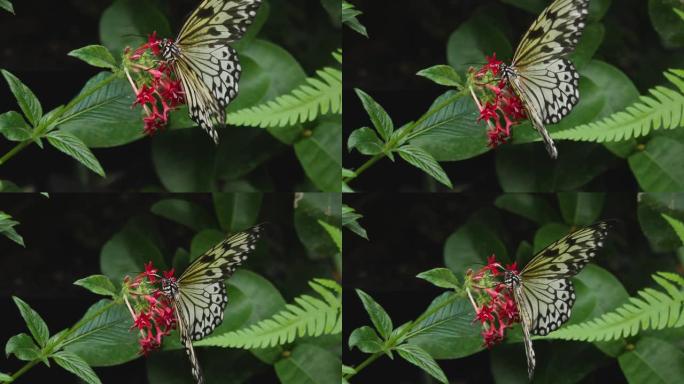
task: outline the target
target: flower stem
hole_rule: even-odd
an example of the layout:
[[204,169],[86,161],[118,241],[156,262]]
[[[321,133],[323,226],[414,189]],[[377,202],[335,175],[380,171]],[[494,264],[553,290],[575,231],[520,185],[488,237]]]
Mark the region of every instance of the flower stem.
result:
[[407,126],[400,134],[390,139],[384,147],[383,152],[374,156],[363,164],[355,171],[353,175],[343,178],[343,182],[347,183],[356,178],[379,160],[385,157],[396,148],[399,143],[403,143],[402,139],[410,138],[414,130],[430,117],[463,96],[463,92],[461,91],[450,97],[436,107],[429,110],[416,121]]

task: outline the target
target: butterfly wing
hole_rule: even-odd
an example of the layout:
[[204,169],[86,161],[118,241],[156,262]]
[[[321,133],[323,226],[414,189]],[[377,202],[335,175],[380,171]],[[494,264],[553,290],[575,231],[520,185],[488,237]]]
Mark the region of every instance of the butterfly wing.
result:
[[225,110],[228,105],[237,95],[241,69],[236,51],[227,45],[241,38],[244,34],[248,26],[252,23],[261,0],[204,0],[190,16],[179,33],[176,44],[180,52],[177,62],[176,68],[182,81],[191,118],[206,131],[210,134],[215,143],[219,143],[216,127],[225,125]]
[[525,267],[520,274],[522,287],[524,291],[523,306],[528,308],[532,321],[531,334],[545,335],[559,327],[569,319],[575,299],[574,287],[569,279],[580,271],[596,254],[597,250],[603,246],[611,223],[606,221],[602,221],[580,229],[556,241],[537,254]]
[[181,341],[185,348],[186,353],[191,363],[191,370],[193,377],[198,384],[204,384],[204,379],[203,374],[199,362],[192,344],[192,340],[189,334],[190,332],[188,319],[183,311],[179,311],[178,301],[173,300],[174,309],[176,314],[177,323],[180,335]]
[[532,310],[529,301],[525,299],[522,286],[518,283],[513,285],[513,290],[514,298],[518,306],[518,310],[522,326],[523,336],[523,341],[525,348],[528,367],[528,375],[530,380],[532,379],[536,363],[535,355],[531,339],[530,331],[532,327],[533,318],[532,317]]
[[588,13],[589,0],[556,0],[547,7],[533,23],[523,37],[513,57],[512,66],[520,69],[543,62],[551,62],[564,57],[575,49],[585,26]]
[[178,279],[178,285],[179,309],[188,321],[188,336],[193,340],[198,340],[209,334],[222,322],[224,309],[227,303],[226,289],[224,280],[232,275],[235,271],[254,249],[262,230],[262,226],[255,226],[246,231],[233,234],[213,247],[194,261]]

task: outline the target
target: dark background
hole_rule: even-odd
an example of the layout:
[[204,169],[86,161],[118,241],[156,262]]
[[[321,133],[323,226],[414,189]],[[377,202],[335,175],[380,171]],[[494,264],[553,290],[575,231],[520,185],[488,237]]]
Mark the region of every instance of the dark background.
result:
[[[356,327],[372,324],[354,289],[361,289],[373,297],[389,313],[395,327],[418,317],[436,296],[445,291],[415,277],[420,272],[444,266],[443,252],[447,238],[474,213],[487,211],[498,213],[504,233],[502,240],[513,258],[520,241],[531,242],[540,225],[494,207],[495,194],[486,192],[478,194],[400,194],[378,193],[344,195],[344,202],[365,216],[358,221],[367,231],[370,242],[348,231],[344,233],[345,258],[344,263],[344,341]],[[641,231],[636,215],[636,195],[624,193],[607,195],[601,219],[614,219],[618,221],[610,236],[606,249],[599,254],[594,263],[609,270],[618,277],[630,294],[652,283],[648,275],[658,270],[672,270],[672,257],[668,254],[654,254]],[[376,381],[398,383],[422,383],[423,372],[397,356],[392,360],[383,356],[362,371],[353,380],[364,383]],[[479,383],[492,382],[489,353],[485,351],[461,359],[437,361],[450,381],[456,383]],[[615,359],[607,359],[607,365],[591,373],[582,383],[623,382],[624,378]],[[343,362],[354,367],[369,355],[344,347]],[[558,204],[556,194],[544,194],[543,198],[557,210]],[[513,350],[524,356],[522,344],[512,344]],[[462,278],[464,271],[455,271],[456,277]],[[543,356],[538,356],[538,366],[544,363]]]
[[[358,19],[368,29],[369,39],[348,28],[343,29],[345,57],[344,68],[344,94],[345,112],[343,116],[345,141],[354,129],[372,125],[355,92],[354,88],[362,89],[382,105],[392,118],[396,128],[415,120],[425,113],[436,97],[444,93],[447,89],[415,74],[422,69],[439,64],[447,64],[446,49],[449,36],[480,7],[499,4],[505,11],[513,32],[507,35],[514,48],[536,16],[496,0],[450,0],[428,1],[394,0],[357,0],[352,2],[363,14]],[[595,57],[613,64],[626,73],[642,93],[650,87],[663,82],[662,72],[676,63],[677,57],[663,48],[649,18],[647,0],[614,0],[603,19],[606,35],[603,43]],[[393,163],[383,158],[350,184],[352,188],[359,191],[391,190],[395,191],[444,190],[443,186],[433,181],[421,171],[400,159]],[[440,163],[446,172],[460,187],[469,190],[476,186],[478,190],[500,190],[495,173],[495,150],[465,161]],[[637,191],[638,187],[627,166],[607,171],[584,188],[589,191]],[[369,158],[355,151],[350,154],[345,148],[342,162],[346,168],[356,168]],[[559,142],[559,152],[572,151],[573,145],[588,145],[585,143]],[[473,63],[474,68],[485,63]]]
[[[212,196],[208,194],[171,195],[143,194],[51,194],[49,199],[37,194],[1,194],[0,207],[21,224],[14,228],[23,236],[26,249],[0,235],[0,312],[3,316],[0,338],[1,346],[13,335],[28,331],[11,297],[16,296],[24,300],[44,318],[52,334],[75,324],[99,297],[72,283],[78,279],[100,273],[100,252],[105,243],[133,217],[139,215],[147,216],[155,225],[149,228],[159,232],[164,242],[163,253],[169,261],[178,246],[188,249],[195,231],[149,213],[151,205],[165,197],[182,198],[199,204],[209,212],[213,212]],[[293,228],[292,194],[265,194],[258,222],[268,222],[267,230],[261,242],[257,255],[246,262],[245,267],[264,276],[278,288],[287,301],[307,287],[302,270],[325,270],[326,261],[312,261],[305,257],[296,257],[306,253]],[[147,383],[147,370],[144,358],[139,358],[123,365],[94,369],[104,383]],[[20,381],[26,383],[76,383],[76,377],[60,368],[47,368],[40,363],[22,376]],[[261,363],[253,382],[278,382],[273,368]],[[8,360],[2,352],[0,359],[0,372],[14,372],[26,363],[11,356]],[[190,381],[190,367],[188,362],[187,374]],[[200,360],[204,349],[199,348]],[[131,271],[132,276],[140,271]]]
[[[0,10],[0,68],[10,71],[29,87],[42,103],[45,112],[72,99],[81,89],[87,80],[100,71],[66,54],[70,51],[88,45],[100,43],[99,22],[101,14],[114,1],[104,0],[14,0],[15,15]],[[78,165],[75,160],[51,148],[43,150],[32,144],[0,168],[0,179],[8,179],[22,187],[28,187],[38,191],[100,191],[104,190],[127,191],[160,186],[151,161],[151,138],[144,138],[121,147],[92,150],[108,174],[106,180]],[[330,17],[319,3],[312,6],[309,0],[270,0],[270,16],[259,36],[266,38],[282,46],[296,58],[308,73],[330,63],[330,52],[339,48],[339,30],[331,27]],[[285,151],[268,162],[268,173],[274,178],[274,190],[292,191],[292,182],[305,178],[293,151]],[[199,0],[181,0],[169,1],[153,0],[168,17],[172,30],[177,31],[191,11],[199,4]],[[12,110],[21,111],[4,80],[0,77],[0,113]],[[16,144],[3,139],[0,143],[0,154],[4,154]]]

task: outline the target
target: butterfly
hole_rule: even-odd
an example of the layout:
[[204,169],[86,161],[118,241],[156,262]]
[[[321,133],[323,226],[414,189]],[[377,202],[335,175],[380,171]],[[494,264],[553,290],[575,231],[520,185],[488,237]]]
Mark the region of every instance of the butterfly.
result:
[[243,37],[248,26],[252,23],[262,0],[203,0],[185,22],[176,40],[163,39],[160,48],[162,57],[171,67],[180,80],[192,120],[205,130],[217,145],[219,140],[216,127],[226,125],[225,109],[237,95],[241,69],[236,50],[228,45]]
[[558,328],[569,319],[575,299],[575,291],[570,278],[578,273],[596,254],[603,245],[612,224],[608,221],[602,221],[578,230],[552,243],[533,257],[520,273],[508,270],[504,272],[504,283],[512,292],[521,320],[528,366],[528,374],[531,381],[535,366],[535,357],[530,335],[546,335]]
[[198,384],[204,383],[203,375],[192,344],[192,340],[199,340],[211,333],[222,321],[224,310],[228,300],[224,280],[231,276],[254,249],[262,231],[263,225],[257,225],[243,232],[239,232],[228,237],[194,260],[178,278],[161,278],[162,293],[168,298],[173,307],[181,339],[191,363],[193,376]]
[[573,109],[579,100],[578,82],[580,77],[573,64],[565,57],[574,50],[586,24],[588,12],[589,0],[555,0],[546,8],[530,27],[523,37],[515,52],[510,65],[501,64],[502,76],[522,102],[528,116],[536,130],[540,133],[550,156],[555,159],[559,154],[553,141],[545,128],[545,124],[556,124]]

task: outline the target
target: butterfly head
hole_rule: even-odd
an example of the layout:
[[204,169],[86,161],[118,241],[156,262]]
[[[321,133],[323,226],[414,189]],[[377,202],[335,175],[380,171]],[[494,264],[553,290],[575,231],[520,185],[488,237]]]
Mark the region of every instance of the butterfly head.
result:
[[506,63],[502,63],[500,64],[499,65],[499,72],[504,80],[508,80],[509,78],[517,76],[514,70],[511,66],[504,64]]
[[505,270],[504,273],[504,283],[508,288],[512,288],[520,284],[520,278],[518,274],[514,271],[509,270]]
[[164,38],[161,43],[160,47],[162,58],[167,61],[172,61],[176,59],[180,54],[180,50],[172,39]]
[[178,292],[178,285],[175,277],[171,277],[167,278],[162,276],[160,279],[162,292],[166,297],[172,298],[176,296]]

